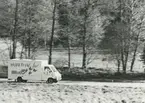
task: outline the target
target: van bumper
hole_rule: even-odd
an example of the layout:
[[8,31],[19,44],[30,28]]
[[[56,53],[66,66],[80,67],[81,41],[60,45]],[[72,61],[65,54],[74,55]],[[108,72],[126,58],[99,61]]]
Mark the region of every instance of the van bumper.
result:
[[53,82],[57,83],[59,81],[56,79],[54,79]]
[[57,77],[58,78],[54,79],[54,82],[57,82],[63,79],[61,77]]

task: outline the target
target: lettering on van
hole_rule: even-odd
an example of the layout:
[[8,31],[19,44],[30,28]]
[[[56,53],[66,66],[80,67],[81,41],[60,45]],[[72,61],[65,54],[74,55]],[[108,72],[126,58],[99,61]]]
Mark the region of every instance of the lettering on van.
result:
[[11,71],[12,74],[24,74],[28,73],[30,75],[38,70],[35,69],[38,68],[39,64],[36,64],[34,61],[33,65],[27,64],[25,65],[24,63],[24,65],[21,63],[12,64],[12,66],[16,67],[20,66],[20,68],[22,64],[22,67],[26,67],[26,69],[21,69],[20,71],[16,71],[16,70]]
[[30,67],[30,62],[29,64],[27,63],[11,63],[11,65],[10,63],[11,67]]
[[14,70],[10,72],[13,74],[24,74],[29,70],[27,69],[23,69],[20,71],[18,71]]

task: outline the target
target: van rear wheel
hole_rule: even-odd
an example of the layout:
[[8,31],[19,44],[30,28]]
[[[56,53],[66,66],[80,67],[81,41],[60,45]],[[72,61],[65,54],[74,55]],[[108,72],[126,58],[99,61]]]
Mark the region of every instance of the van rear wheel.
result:
[[53,83],[55,81],[51,78],[47,78],[49,79],[45,82],[49,83]]
[[23,81],[22,77],[18,77],[17,80],[17,82],[22,82]]

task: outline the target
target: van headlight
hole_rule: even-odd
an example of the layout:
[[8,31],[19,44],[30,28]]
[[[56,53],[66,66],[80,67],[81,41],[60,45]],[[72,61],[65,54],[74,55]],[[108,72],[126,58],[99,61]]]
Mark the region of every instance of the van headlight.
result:
[[61,80],[62,79],[61,75],[58,75],[58,76],[57,80]]

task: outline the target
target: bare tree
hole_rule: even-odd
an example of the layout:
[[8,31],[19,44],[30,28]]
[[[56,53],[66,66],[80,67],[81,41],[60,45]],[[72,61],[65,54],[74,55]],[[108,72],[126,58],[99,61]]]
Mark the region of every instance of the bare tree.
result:
[[[144,23],[145,12],[144,14],[145,10],[145,6],[144,2],[145,3],[144,1],[139,1],[136,0],[132,1],[130,6],[127,7],[132,11],[131,27],[132,39],[133,39],[132,42],[132,58],[130,68],[131,73],[133,70],[134,65],[138,51],[138,49],[140,45],[142,42],[143,35],[145,22]],[[141,12],[136,12],[139,11]]]
[[52,25],[51,36],[49,46],[49,53],[48,64],[51,64],[52,62],[52,53],[53,41],[55,28],[56,15],[57,1],[58,0],[54,0],[53,3],[53,8],[52,21]]
[[26,1],[21,1],[20,8],[20,13],[19,28],[20,28],[19,31],[19,35],[17,36],[17,40],[22,44],[21,59],[25,54],[25,58],[29,58],[30,59],[34,58],[34,55],[36,51],[37,51],[40,46],[38,43],[39,37],[40,39],[43,34],[40,35],[41,31],[42,31],[40,26],[39,23],[41,21],[40,19],[41,17],[39,9],[42,4],[43,3],[39,0],[35,1],[29,0],[24,0]]
[[[78,16],[81,16],[79,17],[78,17],[80,21],[79,30],[80,28],[79,34],[80,32],[80,38],[81,44],[80,42],[82,49],[82,56],[83,54],[82,63],[82,68],[86,69],[87,65],[87,58],[88,58],[87,56],[89,52],[89,48],[92,47],[94,47],[95,48],[98,41],[99,41],[98,38],[102,36],[99,35],[101,35],[103,30],[102,29],[101,30],[102,26],[100,22],[102,22],[102,20],[98,18],[102,16],[96,11],[98,11],[98,7],[101,5],[104,5],[101,3],[100,5],[99,0],[87,0],[85,1],[80,1],[80,8],[78,10]],[[96,15],[97,14],[99,15]],[[103,16],[102,17],[103,19]],[[93,24],[94,23],[96,24]]]
[[17,33],[18,19],[18,6],[19,2],[18,1],[20,0],[15,0],[15,11],[14,24],[14,28],[12,36],[13,45],[12,49],[13,47],[11,59],[16,58],[16,42],[17,44],[16,39]]

